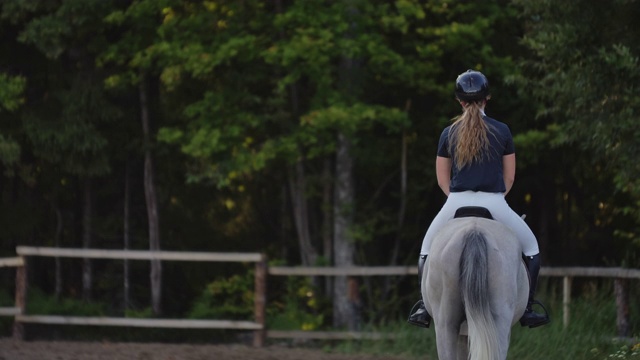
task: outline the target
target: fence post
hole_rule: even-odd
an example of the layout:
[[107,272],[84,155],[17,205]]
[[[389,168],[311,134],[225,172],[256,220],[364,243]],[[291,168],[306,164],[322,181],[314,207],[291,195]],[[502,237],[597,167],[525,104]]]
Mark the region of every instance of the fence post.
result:
[[267,263],[266,256],[261,253],[261,261],[256,262],[255,273],[255,296],[254,305],[255,303],[254,312],[256,322],[262,325],[261,329],[254,332],[253,346],[258,347],[263,347],[265,342],[266,334],[266,295]]
[[629,302],[628,279],[616,278],[614,281],[614,291],[616,300],[617,316],[616,322],[617,328],[618,337],[629,337],[631,333],[630,329],[629,312]]
[[565,328],[568,327],[570,318],[570,310],[571,294],[572,276],[564,276],[563,281],[563,325]]
[[[28,286],[27,267],[28,263],[26,257],[23,257],[23,264],[16,267],[16,279],[15,302],[15,307],[19,309],[19,315],[25,314]],[[12,333],[14,340],[24,340],[25,335],[24,324],[17,320],[18,314],[14,318]]]

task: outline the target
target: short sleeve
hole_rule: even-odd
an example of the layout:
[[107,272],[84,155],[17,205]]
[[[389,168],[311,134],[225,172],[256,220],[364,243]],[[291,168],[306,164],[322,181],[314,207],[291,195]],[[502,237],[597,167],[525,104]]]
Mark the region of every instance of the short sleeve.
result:
[[449,152],[449,135],[448,137],[450,127],[446,127],[443,131],[440,136],[437,152],[437,156],[441,157],[450,158],[451,156]]
[[503,155],[510,155],[515,153],[515,146],[514,144],[512,135],[510,130],[508,126],[505,126],[506,130],[505,129],[506,141]]

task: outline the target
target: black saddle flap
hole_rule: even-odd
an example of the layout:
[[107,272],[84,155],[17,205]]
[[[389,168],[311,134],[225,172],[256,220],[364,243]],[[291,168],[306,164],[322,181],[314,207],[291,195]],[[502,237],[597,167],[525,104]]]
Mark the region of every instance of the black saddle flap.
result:
[[454,218],[469,217],[478,217],[490,219],[494,219],[493,218],[490,212],[487,208],[478,206],[464,206],[466,207],[461,207],[457,209],[454,215]]

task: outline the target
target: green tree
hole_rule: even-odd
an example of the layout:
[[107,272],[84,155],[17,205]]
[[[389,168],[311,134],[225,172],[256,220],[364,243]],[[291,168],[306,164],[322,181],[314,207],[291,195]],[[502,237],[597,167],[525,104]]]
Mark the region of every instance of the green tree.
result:
[[[107,99],[102,89],[101,79],[95,70],[92,50],[104,42],[99,21],[107,8],[108,4],[75,0],[57,4],[45,1],[30,2],[8,1],[3,3],[2,17],[21,25],[18,41],[33,46],[50,60],[54,70],[39,105],[30,108],[22,115],[24,131],[29,140],[34,155],[52,166],[62,168],[62,173],[80,178],[83,185],[83,247],[92,247],[93,203],[92,178],[107,174],[110,170],[108,160],[107,141],[100,127],[118,117],[118,113]],[[83,270],[83,297],[88,300],[91,295],[92,273],[91,262],[85,258]]]
[[[137,1],[136,2],[113,9],[104,19],[113,31],[122,35],[118,41],[111,42],[98,56],[98,64],[107,68],[112,74],[104,81],[108,87],[130,95],[137,94],[139,112],[142,127],[144,156],[144,191],[147,208],[149,250],[161,250],[160,217],[160,205],[158,201],[156,159],[156,135],[159,119],[160,96],[158,85],[159,68],[156,62],[158,58],[151,49],[161,41],[161,35],[156,31],[162,20],[161,15],[173,1]],[[150,273],[152,310],[157,315],[162,312],[162,264],[160,260],[152,260]]]
[[[455,76],[470,67],[484,71],[491,80],[495,102],[490,102],[489,114],[507,122],[518,136],[531,127],[536,130],[518,137],[519,144],[532,148],[556,135],[543,124],[526,120],[532,109],[515,95],[516,85],[504,81],[518,74],[512,57],[522,51],[516,40],[522,28],[508,0],[479,2],[391,0],[218,1],[146,0],[133,2],[76,0],[55,1],[4,1],[2,22],[20,30],[13,36],[3,33],[10,54],[21,46],[38,54],[10,62],[25,74],[29,106],[1,114],[22,119],[19,137],[3,131],[20,142],[26,162],[39,170],[32,191],[56,203],[44,219],[69,219],[77,196],[67,182],[91,178],[95,219],[120,224],[107,214],[120,212],[124,204],[147,203],[144,240],[154,249],[170,247],[188,250],[261,250],[292,263],[308,265],[415,264],[422,235],[444,199],[434,180],[433,163],[439,132],[459,110],[452,94]],[[352,296],[347,296],[347,278],[322,284],[327,295],[335,294],[334,325],[357,328],[364,304],[373,318],[397,318],[401,301],[394,297],[407,291],[389,278],[383,291],[351,282]],[[183,273],[167,271],[168,288],[184,294],[201,292],[194,278],[206,278],[207,273],[190,270]],[[138,179],[124,169],[145,158],[145,201],[132,190]],[[157,262],[151,271],[152,310],[160,313],[161,268]],[[520,176],[510,198],[519,203],[536,183]],[[528,152],[521,158],[526,173],[538,176],[534,154],[553,154]],[[125,239],[135,239],[137,217],[124,215]],[[44,238],[58,238],[57,227],[30,226]],[[545,181],[557,181],[553,171],[544,169]],[[101,230],[85,225],[85,234]],[[134,279],[135,267],[125,272]],[[132,186],[120,186],[119,177]],[[366,299],[355,292],[365,289]],[[367,286],[379,280],[367,279]],[[565,142],[567,153],[574,150]]]
[[[181,2],[164,10],[165,18],[160,31],[164,40],[150,48],[149,52],[158,56],[163,66],[161,78],[169,90],[184,91],[200,84],[206,91],[201,101],[182,104],[188,122],[160,130],[161,140],[180,145],[182,151],[193,158],[189,173],[189,181],[211,181],[219,186],[239,187],[250,185],[256,173],[273,177],[282,168],[287,175],[302,262],[312,264],[315,252],[341,266],[376,261],[387,247],[382,245],[390,235],[400,238],[397,227],[387,225],[389,218],[397,218],[401,195],[395,189],[390,196],[368,196],[391,191],[388,174],[398,177],[403,142],[425,133],[414,152],[425,149],[409,167],[411,192],[432,191],[427,184],[434,185],[431,155],[425,159],[424,154],[433,153],[439,132],[456,107],[451,97],[451,84],[456,74],[470,67],[487,68],[496,79],[515,69],[507,55],[493,51],[507,35],[499,30],[510,25],[506,20],[511,12],[500,9],[504,2],[493,2],[481,5],[433,2],[423,4],[412,1],[370,2],[366,1],[338,2],[313,1],[275,2],[274,8],[265,7],[259,2]],[[320,252],[319,231],[309,231],[309,225],[324,221],[341,223],[334,235],[334,251],[344,258],[339,260],[326,251]],[[327,203],[326,186],[321,179],[328,173],[334,174],[334,190],[344,189],[342,201]],[[309,220],[317,212],[306,205],[311,203],[334,209],[331,220],[325,213],[320,221]],[[353,318],[335,309],[337,327]],[[335,296],[346,296],[346,279],[341,279],[342,286]],[[215,24],[210,32],[199,31],[201,24]],[[327,172],[327,160],[336,158],[335,168]],[[418,231],[423,232],[427,225],[423,222]],[[439,106],[446,99],[451,105]]]
[[[539,101],[538,117],[552,124],[547,131],[547,143],[555,149],[568,146],[576,150],[573,159],[566,159],[569,166],[579,172],[577,179],[581,182],[585,198],[590,193],[600,197],[592,200],[592,209],[579,207],[586,217],[593,213],[589,226],[597,229],[605,227],[618,229],[615,233],[623,248],[640,246],[638,234],[640,221],[638,209],[640,198],[639,167],[636,160],[640,153],[638,145],[640,130],[636,117],[640,101],[637,91],[639,75],[638,58],[639,49],[636,39],[640,31],[634,20],[640,11],[636,2],[623,0],[610,2],[578,1],[560,4],[552,1],[514,1],[522,10],[522,17],[526,22],[526,31],[523,41],[532,55],[522,61],[523,76],[517,79],[530,97]],[[608,255],[617,257],[616,261],[639,261],[629,256],[632,252],[624,251]]]
[[[0,73],[0,116],[4,113],[15,111],[24,103],[24,99],[22,95],[26,85],[26,78],[19,76],[10,76]],[[12,165],[18,161],[20,156],[20,147],[17,142],[4,134],[0,132],[0,160],[7,170],[11,169]]]

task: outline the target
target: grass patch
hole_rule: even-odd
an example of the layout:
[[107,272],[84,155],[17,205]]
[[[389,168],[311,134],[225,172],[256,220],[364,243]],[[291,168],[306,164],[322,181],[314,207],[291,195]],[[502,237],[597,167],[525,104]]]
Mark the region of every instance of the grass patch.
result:
[[599,293],[595,292],[585,294],[582,298],[571,300],[569,323],[566,328],[563,324],[562,302],[556,296],[550,303],[551,309],[552,323],[542,327],[532,329],[513,326],[509,355],[508,359],[580,359],[589,360],[614,358],[619,359],[640,359],[640,354],[630,351],[626,354],[625,349],[630,350],[637,342],[637,334],[635,342],[631,339],[622,340],[616,338],[616,309],[614,295],[607,291]]
[[[553,321],[548,325],[532,329],[524,328],[517,324],[512,329],[508,360],[563,360],[570,359],[593,360],[618,359],[623,360],[640,360],[640,345],[639,334],[640,316],[638,307],[634,302],[634,294],[630,296],[631,305],[631,321],[634,337],[630,339],[616,339],[616,309],[614,296],[608,284],[601,284],[600,288],[583,291],[581,297],[571,301],[569,326],[564,328],[561,296],[555,293],[550,296],[541,296],[550,312]],[[356,353],[390,354],[402,356],[408,359],[437,359],[434,328],[421,329],[402,322],[381,327],[377,331],[395,335],[395,339],[387,341],[350,341],[336,344],[334,350],[339,352]]]

